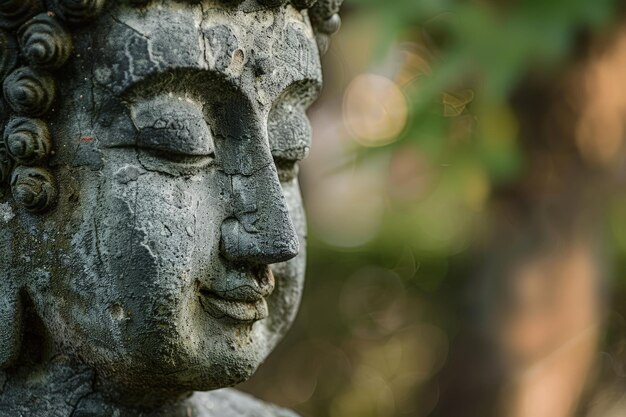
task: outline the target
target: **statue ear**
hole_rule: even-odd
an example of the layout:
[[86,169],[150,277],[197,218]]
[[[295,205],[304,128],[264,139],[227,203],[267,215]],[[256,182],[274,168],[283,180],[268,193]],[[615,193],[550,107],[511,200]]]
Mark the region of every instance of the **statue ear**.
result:
[[19,288],[15,285],[7,281],[6,277],[0,277],[0,369],[4,369],[12,365],[19,355],[22,337],[22,333],[23,305]]

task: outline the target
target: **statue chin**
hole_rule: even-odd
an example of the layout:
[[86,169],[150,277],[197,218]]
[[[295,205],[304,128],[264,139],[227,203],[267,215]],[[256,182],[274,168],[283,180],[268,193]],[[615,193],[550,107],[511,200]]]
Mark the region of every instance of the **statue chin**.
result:
[[297,176],[298,164],[311,149],[311,130],[305,111],[319,94],[322,83],[320,53],[326,49],[329,36],[339,28],[338,0],[273,0],[161,2],[142,0],[124,2],[101,0],[8,0],[0,3],[0,79],[4,80],[0,116],[4,126],[0,143],[0,326],[0,410],[11,415],[48,416],[210,416],[228,416],[247,411],[256,417],[288,414],[232,391],[217,393],[192,393],[233,386],[249,378],[286,333],[297,313],[304,281],[306,223]]
[[[257,340],[246,346],[232,347],[232,337],[206,336],[206,344],[211,349],[199,350],[180,341],[165,340],[164,335],[159,335],[148,341],[157,347],[145,351],[141,345],[133,346],[125,351],[102,351],[98,341],[89,340],[84,343],[85,348],[76,352],[76,356],[84,359],[84,363],[97,371],[102,383],[126,392],[131,391],[136,395],[142,395],[155,391],[176,395],[191,391],[205,391],[233,386],[248,379],[265,359],[270,349],[265,344],[266,340]],[[164,346],[168,347],[169,354],[165,354]]]

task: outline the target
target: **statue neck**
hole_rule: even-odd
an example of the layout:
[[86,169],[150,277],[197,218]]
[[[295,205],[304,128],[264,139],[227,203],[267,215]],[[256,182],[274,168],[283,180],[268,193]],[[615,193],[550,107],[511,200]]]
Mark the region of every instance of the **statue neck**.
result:
[[8,369],[0,371],[0,416],[59,417],[238,417],[244,415],[273,417],[297,415],[273,405],[264,403],[236,390],[226,389],[208,392],[183,393],[147,391],[139,392],[111,384],[99,377],[97,372],[76,357],[68,355],[52,343],[45,330],[34,314],[27,314],[26,329],[18,361]]
[[76,417],[117,416],[123,417],[140,416],[186,416],[187,399],[192,393],[179,393],[139,393],[115,387],[100,379],[94,370],[75,357],[65,355],[49,342],[38,323],[32,323],[24,337],[20,358],[14,366],[0,372],[0,415],[27,415],[31,417],[58,416]]

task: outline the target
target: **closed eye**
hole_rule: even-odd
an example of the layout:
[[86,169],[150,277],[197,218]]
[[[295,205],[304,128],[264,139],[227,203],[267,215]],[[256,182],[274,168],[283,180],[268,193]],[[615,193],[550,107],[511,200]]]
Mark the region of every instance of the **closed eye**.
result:
[[213,152],[198,155],[181,153],[170,149],[155,148],[138,145],[118,145],[110,148],[127,149],[135,153],[139,162],[148,170],[155,171],[174,176],[192,176],[200,173],[204,171],[215,163],[215,155]]
[[133,103],[131,107],[131,114],[136,133],[133,145],[148,157],[183,165],[197,165],[212,162],[215,158],[215,147],[211,130],[204,118],[202,111],[202,103],[183,97],[176,97],[171,94],[163,94]]
[[168,158],[172,158],[176,156],[193,156],[206,157],[214,154],[214,147],[212,139],[206,127],[198,132],[199,129],[190,129],[187,127],[177,129],[171,128],[164,128],[144,127],[138,133],[136,139],[136,146],[139,148],[152,150],[161,152],[163,157]]
[[166,149],[155,148],[139,146],[135,147],[153,157],[160,158],[177,164],[198,165],[207,165],[215,160],[215,153],[211,152],[207,154],[188,154]]

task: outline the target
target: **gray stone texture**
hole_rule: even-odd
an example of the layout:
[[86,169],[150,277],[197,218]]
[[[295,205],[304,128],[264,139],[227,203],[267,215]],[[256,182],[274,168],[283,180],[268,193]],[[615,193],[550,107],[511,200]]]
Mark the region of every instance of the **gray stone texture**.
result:
[[302,291],[305,265],[305,220],[297,177],[297,164],[310,150],[311,130],[305,112],[321,90],[320,53],[326,50],[329,35],[338,29],[338,1],[280,0],[200,1],[6,0],[0,2],[0,78],[4,80],[0,110],[2,133],[0,151],[0,416],[66,417],[125,416],[166,416],[170,417],[291,416],[296,415],[227,388],[248,379],[285,334],[296,315]]

